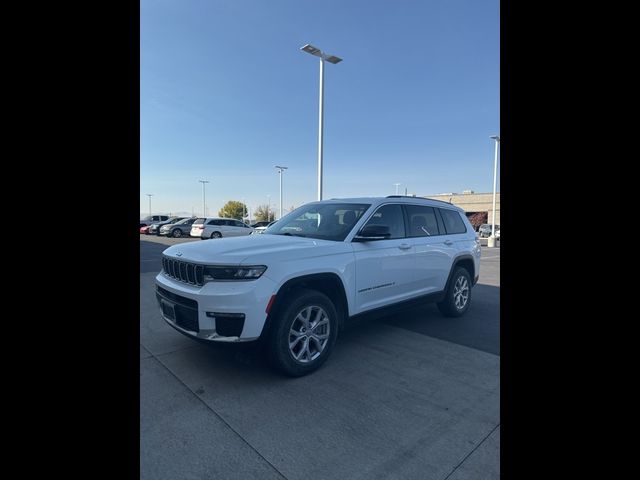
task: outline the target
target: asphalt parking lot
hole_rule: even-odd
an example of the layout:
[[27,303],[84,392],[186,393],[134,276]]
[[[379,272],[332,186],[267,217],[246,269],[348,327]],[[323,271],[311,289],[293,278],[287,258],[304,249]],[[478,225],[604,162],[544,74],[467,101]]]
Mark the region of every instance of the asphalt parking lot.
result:
[[483,248],[480,279],[472,293],[473,303],[466,315],[458,319],[444,318],[433,304],[358,323],[342,331],[331,357],[322,368],[310,376],[292,379],[273,373],[256,351],[212,347],[192,341],[169,327],[160,316],[154,294],[154,278],[160,269],[161,252],[171,244],[202,240],[187,238],[175,239],[140,235],[140,478],[145,479],[276,478],[299,479],[362,479],[377,478],[458,480],[499,478],[500,422],[499,266],[500,248]]

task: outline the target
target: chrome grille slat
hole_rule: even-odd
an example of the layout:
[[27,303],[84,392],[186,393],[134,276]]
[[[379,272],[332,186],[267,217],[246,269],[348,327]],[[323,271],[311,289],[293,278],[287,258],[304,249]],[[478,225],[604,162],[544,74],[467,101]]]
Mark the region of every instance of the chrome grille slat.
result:
[[187,279],[188,283],[191,284],[195,284],[195,268],[193,264],[188,263],[186,267]]
[[204,284],[204,266],[188,262],[172,259],[173,258],[163,256],[162,261],[162,267],[165,274],[170,277],[176,280],[190,285],[203,286]]

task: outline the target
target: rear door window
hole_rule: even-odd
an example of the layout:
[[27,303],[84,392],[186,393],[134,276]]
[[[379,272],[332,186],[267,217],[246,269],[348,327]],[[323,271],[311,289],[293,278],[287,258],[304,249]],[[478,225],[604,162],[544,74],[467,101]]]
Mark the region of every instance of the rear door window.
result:
[[436,236],[445,233],[440,230],[436,215],[435,209],[433,207],[413,205],[406,205],[409,224],[409,237]]

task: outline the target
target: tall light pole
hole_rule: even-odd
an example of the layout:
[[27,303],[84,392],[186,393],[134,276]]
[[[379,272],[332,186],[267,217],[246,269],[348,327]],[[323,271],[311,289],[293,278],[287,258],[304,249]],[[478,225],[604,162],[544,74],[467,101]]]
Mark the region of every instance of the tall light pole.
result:
[[205,184],[211,182],[204,180],[199,180],[199,182],[201,182],[203,186],[203,217],[206,217],[205,196]]
[[155,194],[146,194],[149,198],[149,216],[153,215],[152,214],[151,205],[151,197]]
[[325,54],[319,49],[309,44],[307,44],[300,48],[303,51],[320,58],[320,79],[319,104],[318,157],[318,200],[322,200],[323,180],[323,116],[324,66],[324,62],[326,61],[333,64],[339,63],[342,59],[332,55]]
[[395,187],[396,187],[396,191],[395,194],[397,195],[399,194],[398,189],[398,187],[402,184],[400,183],[394,183]]
[[495,235],[496,201],[496,187],[497,173],[498,151],[500,139],[499,135],[494,135],[489,138],[496,140],[495,141],[495,154],[494,161],[493,184],[493,190],[492,211],[493,209],[492,218],[492,225],[491,234],[489,239],[487,243],[489,247],[495,247]]
[[282,176],[283,170],[289,169],[287,168],[289,167],[277,166],[277,165],[274,167],[278,169],[279,177],[279,199],[280,203],[279,212],[279,219],[283,218],[282,217],[282,208],[283,204],[282,193]]

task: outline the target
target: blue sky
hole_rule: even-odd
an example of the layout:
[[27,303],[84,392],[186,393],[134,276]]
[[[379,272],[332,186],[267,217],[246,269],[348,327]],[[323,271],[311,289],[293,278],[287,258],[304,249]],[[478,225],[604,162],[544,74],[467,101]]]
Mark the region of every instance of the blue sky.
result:
[[148,213],[148,193],[152,193],[152,211],[202,213],[202,185],[197,180],[207,179],[206,200],[210,215],[215,215],[227,200],[244,200],[252,209],[270,200],[273,209],[279,207],[279,185],[276,164],[290,167],[283,175],[285,209],[317,199],[317,173],[319,59],[299,50],[306,42],[344,59],[337,65],[325,64],[324,143],[324,198],[394,195],[397,182],[401,193],[426,195],[470,189],[480,192],[492,192],[494,144],[489,135],[499,134],[499,2],[495,0],[324,0],[140,0],[140,212]]

